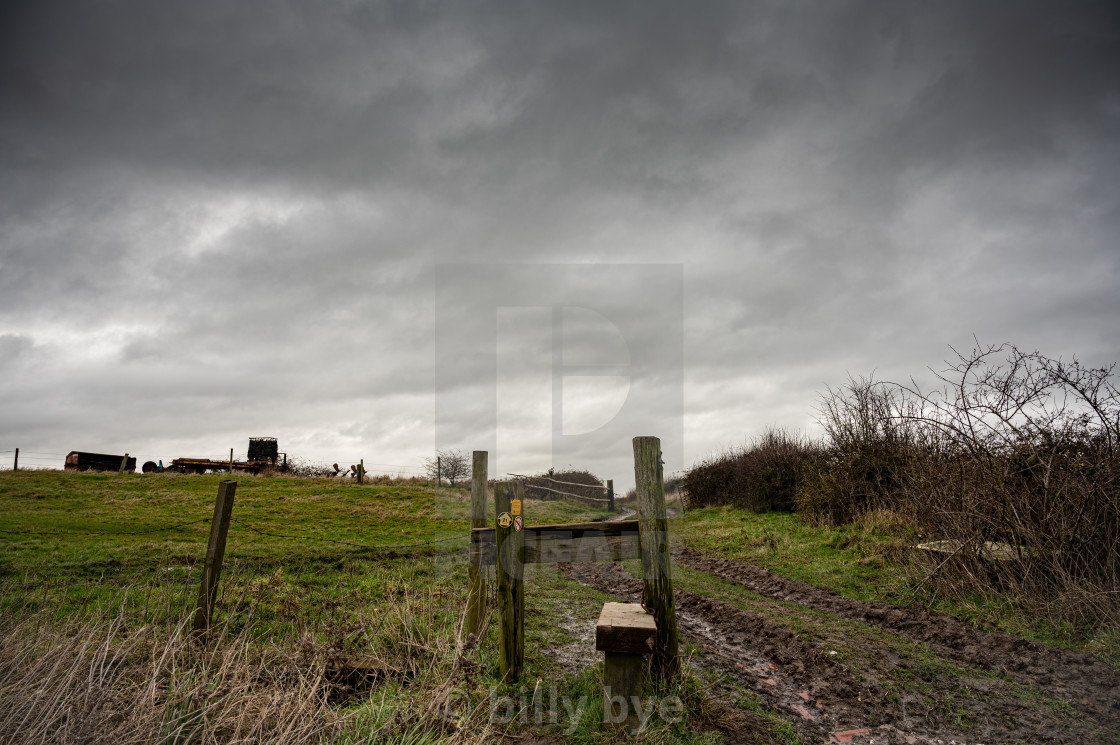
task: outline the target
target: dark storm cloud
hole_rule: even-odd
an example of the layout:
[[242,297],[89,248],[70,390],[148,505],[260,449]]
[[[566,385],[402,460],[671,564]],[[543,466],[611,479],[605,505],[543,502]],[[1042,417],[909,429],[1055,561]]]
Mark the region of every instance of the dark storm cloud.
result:
[[[1120,22],[1110,3],[728,3],[682,4],[184,3],[97,2],[6,5],[0,31],[0,401],[0,443],[33,437],[41,448],[69,449],[67,433],[169,449],[271,431],[320,457],[375,450],[413,458],[432,447],[434,266],[445,263],[680,263],[684,265],[686,459],[723,446],[770,422],[808,426],[815,390],[873,368],[894,378],[918,372],[973,335],[1106,362],[1120,358],[1118,273],[1120,217]],[[478,384],[464,365],[460,384],[465,392]],[[654,328],[634,343],[657,343]]]

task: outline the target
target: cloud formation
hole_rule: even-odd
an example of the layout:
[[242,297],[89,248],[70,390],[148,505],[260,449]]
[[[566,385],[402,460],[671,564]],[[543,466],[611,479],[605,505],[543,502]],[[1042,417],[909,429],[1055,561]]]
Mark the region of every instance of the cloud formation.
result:
[[[673,471],[773,423],[811,430],[816,392],[853,372],[901,378],[938,364],[951,344],[1003,340],[1100,364],[1120,359],[1120,16],[1111,3],[645,3],[632,5],[366,2],[303,4],[263,0],[243,3],[36,2],[0,12],[0,449],[127,451],[150,457],[221,454],[253,435],[276,435],[286,451],[315,459],[415,464],[435,447],[435,279],[443,264],[681,264],[684,277],[684,453]],[[629,484],[629,442],[587,452],[578,464]],[[541,454],[513,450],[509,470],[548,468]],[[476,448],[466,434],[440,446]],[[624,304],[628,289],[609,289]]]

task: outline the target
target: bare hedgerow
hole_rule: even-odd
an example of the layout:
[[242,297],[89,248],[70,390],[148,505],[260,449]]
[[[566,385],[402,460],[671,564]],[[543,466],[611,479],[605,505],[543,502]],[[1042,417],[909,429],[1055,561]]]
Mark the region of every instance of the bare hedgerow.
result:
[[823,398],[822,419],[829,437],[828,457],[805,485],[798,506],[843,521],[871,508],[896,509],[910,515],[927,538],[947,541],[954,559],[930,574],[931,587],[953,593],[995,590],[1037,604],[1059,617],[1092,624],[1120,617],[1120,395],[1113,381],[1114,365],[1096,368],[1019,349],[1011,344],[977,346],[968,353],[958,353],[937,376],[942,387],[924,391],[917,385],[859,379]]
[[730,451],[707,460],[689,470],[684,477],[683,483],[690,506],[703,506],[729,504],[753,511],[788,511],[793,509],[804,478],[814,471],[814,464],[821,454],[818,445],[796,434],[770,427],[744,448]]
[[848,522],[868,510],[895,507],[899,497],[905,468],[917,453],[921,435],[908,415],[915,411],[914,404],[904,391],[870,378],[853,378],[837,389],[827,388],[819,407],[819,421],[825,432],[827,443],[818,457],[808,464],[796,498],[797,509],[808,519],[836,524]]

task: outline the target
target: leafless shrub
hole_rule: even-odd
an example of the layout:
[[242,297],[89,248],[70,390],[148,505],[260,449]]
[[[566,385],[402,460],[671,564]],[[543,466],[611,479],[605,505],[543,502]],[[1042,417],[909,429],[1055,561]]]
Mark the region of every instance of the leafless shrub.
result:
[[425,473],[430,480],[442,483],[443,478],[449,482],[450,486],[454,487],[456,482],[471,477],[473,467],[471,457],[464,451],[456,449],[438,451],[436,456],[425,460],[424,469]]
[[954,584],[978,590],[993,582],[1019,596],[1042,602],[1058,615],[1089,621],[1117,615],[1120,597],[1120,394],[1111,380],[1113,367],[1091,368],[1006,345],[978,347],[954,360],[940,376],[945,389],[925,394],[914,385],[897,387],[920,407],[909,419],[923,431],[925,457],[913,463],[906,487],[906,499],[928,506],[918,514],[927,533],[967,545],[967,562]]
[[315,462],[296,457],[291,457],[288,461],[288,465],[286,473],[291,476],[305,478],[318,478],[335,476],[336,472],[333,465]]
[[849,522],[867,510],[891,506],[897,501],[905,468],[915,455],[921,438],[908,415],[914,408],[908,397],[892,387],[869,378],[852,378],[838,389],[828,388],[821,398],[819,420],[825,431],[827,444],[820,456],[808,463],[796,497],[797,509],[811,520],[838,523]]
[[822,420],[829,438],[828,456],[799,494],[799,505],[807,514],[842,522],[872,508],[898,509],[914,517],[919,531],[952,547],[952,561],[938,563],[930,585],[941,591],[956,593],[997,590],[1044,607],[1064,618],[1092,623],[1120,616],[1120,398],[1112,379],[1113,366],[1093,368],[1005,345],[977,346],[968,353],[958,353],[937,376],[943,387],[925,392],[915,383],[904,384],[860,379],[823,397]]

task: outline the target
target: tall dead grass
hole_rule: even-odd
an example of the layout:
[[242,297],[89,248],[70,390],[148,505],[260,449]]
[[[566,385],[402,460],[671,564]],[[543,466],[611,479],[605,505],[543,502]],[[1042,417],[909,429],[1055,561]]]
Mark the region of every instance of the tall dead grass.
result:
[[[396,589],[381,602],[342,601],[349,593],[327,592],[323,599],[300,593],[278,598],[275,589],[243,572],[223,584],[223,604],[218,622],[204,640],[192,635],[189,612],[176,622],[151,622],[141,608],[179,604],[167,586],[168,597],[129,603],[129,593],[152,590],[125,588],[60,618],[56,605],[46,595],[13,610],[14,593],[3,598],[7,611],[0,619],[0,743],[268,743],[485,742],[494,732],[484,710],[475,708],[458,717],[448,715],[455,698],[467,690],[475,700],[485,699],[480,652],[462,643],[459,614],[446,610],[463,607],[461,592],[411,584],[404,575],[387,583]],[[300,609],[294,618],[283,609]]]
[[200,646],[186,620],[169,628],[143,627],[131,630],[123,612],[58,623],[32,612],[6,621],[0,629],[0,740],[15,743],[149,743],[271,742],[287,744],[319,742],[341,733],[345,720],[328,706],[329,687],[322,664],[301,662],[279,648],[255,645],[248,626],[235,633],[222,626],[207,646]]

